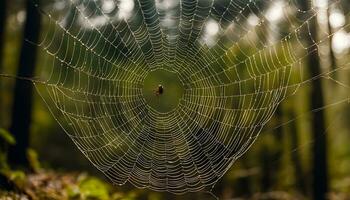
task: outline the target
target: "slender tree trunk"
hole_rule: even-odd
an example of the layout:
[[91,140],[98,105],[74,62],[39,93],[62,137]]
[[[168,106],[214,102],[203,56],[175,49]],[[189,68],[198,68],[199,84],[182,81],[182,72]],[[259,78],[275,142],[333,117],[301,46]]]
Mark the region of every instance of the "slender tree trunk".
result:
[[[303,195],[307,195],[307,191],[304,173],[303,171],[302,164],[298,151],[294,151],[299,147],[299,139],[295,121],[289,124],[289,128],[290,126],[291,146],[292,153],[291,156],[292,164],[293,164],[296,184],[298,189]],[[293,110],[292,109],[288,111],[288,118],[291,119],[295,119],[295,115]]]
[[[325,199],[328,191],[328,180],[327,157],[327,149],[325,129],[325,121],[324,112],[325,111],[321,110],[313,113],[313,122],[312,120],[313,136],[314,140],[312,152],[313,152],[313,191],[315,200],[320,200]],[[320,79],[317,79],[312,82],[311,102],[311,107],[313,110],[324,106],[324,101],[323,97],[322,84]],[[311,75],[315,76],[320,74],[320,65],[319,61],[318,54],[314,52],[309,55],[309,63]]]
[[270,191],[272,187],[273,179],[272,181],[274,174],[273,176],[274,171],[273,173],[271,169],[272,162],[271,164],[272,159],[270,159],[274,156],[272,156],[273,152],[266,146],[264,145],[262,149],[261,149],[259,153],[260,161],[262,163],[261,170],[262,168],[261,185],[261,191],[265,193],[266,192]]
[[[0,45],[2,45],[4,44],[5,28],[6,16],[7,0],[4,0],[0,1]],[[3,57],[3,46],[1,46],[0,51],[0,72],[2,71]]]
[[[250,174],[247,174],[247,175],[240,177],[239,176],[235,182],[233,189],[234,196],[245,198],[249,198],[252,194],[252,178]],[[246,160],[243,159],[241,162],[242,162],[242,165],[243,169],[248,169],[249,167]]]
[[276,110],[274,117],[275,125],[278,127],[273,130],[274,141],[273,142],[273,147],[271,147],[271,143],[265,145],[262,149],[259,157],[260,157],[262,165],[261,189],[262,192],[268,192],[275,189],[279,182],[278,177],[281,167],[281,158],[283,154],[283,144],[282,146],[283,138],[283,133],[282,126],[278,126],[282,123],[282,109],[280,105]]
[[[4,40],[5,32],[6,16],[7,0],[1,0],[0,3],[0,74],[1,74],[3,69],[3,65],[4,61],[3,62],[4,54]],[[3,98],[1,93],[0,96],[0,110],[4,110],[2,109],[3,105],[2,102],[3,102],[2,98]],[[1,123],[3,121],[2,118],[2,113],[0,113],[0,119]],[[1,89],[2,85],[0,81],[0,90],[3,91],[3,90]],[[0,128],[3,124],[0,123]]]
[[[9,155],[9,162],[18,166],[27,166],[26,151],[29,145],[30,121],[31,123],[33,86],[32,84],[21,80],[17,80],[15,85],[14,94],[14,101],[12,109],[12,123],[10,127],[10,131],[14,136],[17,142],[14,147],[10,148]],[[40,15],[36,8],[31,0],[27,0],[26,5],[26,21],[24,29],[24,37],[21,50],[17,76],[22,77],[33,77],[36,62],[37,50],[36,46],[29,43],[24,40],[25,38],[35,43],[38,42],[40,27]]]
[[276,110],[275,115],[276,119],[276,123],[278,126],[274,131],[273,134],[274,134],[275,144],[276,145],[274,151],[272,158],[272,162],[273,164],[270,163],[270,167],[272,172],[272,186],[274,186],[278,185],[278,173],[280,172],[281,166],[281,159],[283,155],[283,130],[282,126],[279,126],[279,125],[283,123],[282,115],[283,117],[282,110],[282,105],[280,105]]
[[[324,112],[325,111],[321,110],[317,112],[313,112],[312,128],[314,141],[312,150],[313,154],[313,196],[315,200],[321,200],[325,199],[328,192],[328,180],[327,157],[327,149],[325,129],[325,119]],[[324,98],[321,79],[317,79],[312,82],[311,101],[310,100],[312,110],[320,108],[324,106]],[[313,78],[321,73],[321,69],[318,51],[310,52],[308,60],[310,69],[310,73]],[[316,23],[311,26],[311,35],[316,36]]]
[[[312,136],[314,141],[312,149],[313,157],[312,165],[313,169],[312,173],[313,177],[312,183],[313,189],[313,199],[318,200],[322,200],[326,199],[328,191],[328,179],[327,156],[327,149],[325,129],[325,115],[323,109],[317,112],[313,112],[312,129]],[[308,23],[309,32],[305,33],[305,37],[307,38],[308,47],[308,65],[310,76],[315,77],[321,73],[321,66],[319,56],[318,46],[312,41],[317,41],[317,19],[316,17]],[[310,106],[312,110],[320,108],[324,106],[324,98],[321,79],[314,79],[311,84]],[[303,5],[305,10],[309,10],[311,1],[303,1]]]

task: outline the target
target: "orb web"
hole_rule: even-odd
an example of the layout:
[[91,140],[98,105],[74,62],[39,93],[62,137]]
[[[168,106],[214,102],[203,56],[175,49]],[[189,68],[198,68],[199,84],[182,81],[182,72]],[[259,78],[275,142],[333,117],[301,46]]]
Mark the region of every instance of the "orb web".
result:
[[[307,77],[304,62],[310,50],[329,40],[332,34],[326,33],[315,36],[310,30],[310,24],[317,19],[322,9],[341,6],[342,1],[333,1],[324,8],[313,6],[308,10],[303,10],[297,1],[291,0],[192,0],[186,1],[176,0],[96,0],[72,1],[57,1],[37,6],[45,25],[39,46],[45,60],[41,68],[41,78],[46,84],[34,84],[56,119],[83,154],[114,183],[120,185],[129,182],[140,188],[148,188],[158,191],[166,191],[178,194],[211,189],[237,159],[245,153],[253,143],[264,126],[270,119],[280,102],[297,91],[300,86],[319,77]],[[160,83],[164,88],[164,95],[153,94]],[[336,31],[349,30],[349,24],[345,24]],[[305,42],[305,38],[312,38],[312,44]],[[330,75],[335,70],[326,72],[322,76]],[[345,69],[349,66],[345,65],[336,69]]]

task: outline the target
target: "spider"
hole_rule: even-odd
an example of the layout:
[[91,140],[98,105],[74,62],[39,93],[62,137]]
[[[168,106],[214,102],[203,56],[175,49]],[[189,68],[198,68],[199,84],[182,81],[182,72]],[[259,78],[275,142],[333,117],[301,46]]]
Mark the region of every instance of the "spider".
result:
[[163,94],[164,90],[163,86],[162,85],[158,85],[158,87],[155,91],[155,95],[158,96],[162,94]]

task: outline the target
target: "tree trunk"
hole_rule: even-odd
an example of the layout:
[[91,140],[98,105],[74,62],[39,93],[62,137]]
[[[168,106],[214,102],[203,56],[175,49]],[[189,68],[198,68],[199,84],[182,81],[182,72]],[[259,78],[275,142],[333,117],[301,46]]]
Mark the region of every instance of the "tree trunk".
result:
[[[324,112],[322,109],[317,112],[313,112],[313,116],[312,127],[314,141],[312,150],[313,154],[313,192],[315,200],[321,200],[325,199],[328,191],[328,179],[327,158],[325,121]],[[324,102],[322,86],[321,79],[317,79],[312,82],[311,102],[310,100],[312,110],[320,108],[324,106]],[[315,77],[321,73],[319,59],[318,55],[318,51],[313,51],[315,52],[310,53],[308,61],[310,69],[311,76]],[[317,32],[314,31],[312,35],[313,35]]]
[[[290,126],[291,145],[292,155],[291,153],[291,158],[294,170],[295,178],[296,185],[298,189],[303,195],[307,195],[307,191],[304,173],[303,171],[302,164],[298,151],[294,151],[299,147],[299,142],[298,134],[295,121],[289,124],[289,128]],[[295,115],[293,109],[292,111],[292,107],[288,112],[288,118],[291,119],[295,119]]]
[[[312,165],[312,173],[313,177],[312,181],[313,195],[313,199],[318,200],[322,200],[326,199],[328,191],[328,180],[327,157],[327,150],[325,128],[325,118],[323,109],[316,112],[312,112],[312,136],[314,141],[312,149],[313,156]],[[315,17],[308,22],[309,32],[305,33],[305,37],[307,37],[308,49],[308,65],[310,76],[314,77],[321,74],[321,66],[319,56],[318,46],[312,41],[317,41],[317,18]],[[310,106],[312,110],[320,108],[324,106],[324,98],[321,79],[314,79],[311,83]],[[309,10],[311,2],[307,1],[303,1],[303,5],[305,10]]]
[[[14,136],[17,142],[15,146],[10,148],[9,155],[9,160],[13,165],[20,166],[27,166],[28,164],[26,156],[26,151],[29,145],[30,121],[31,123],[33,84],[21,80],[17,80],[15,84],[14,95],[14,100],[12,110],[12,120],[11,122],[10,131]],[[37,44],[39,38],[40,24],[40,15],[36,8],[31,0],[27,0],[26,5],[26,21],[24,29],[23,41],[20,56],[19,64],[17,74],[18,77],[33,77],[35,67],[37,52],[37,46],[24,41],[26,39]]]
[[272,172],[271,167],[272,169],[272,155],[273,153],[265,144],[262,149],[261,149],[259,153],[260,161],[262,163],[261,170],[262,175],[261,176],[261,192],[265,193],[271,190],[273,182],[274,173],[278,171]]
[[273,120],[275,121],[274,125],[278,127],[273,130],[273,134],[274,140],[272,146],[271,143],[265,144],[260,153],[260,157],[262,165],[261,189],[262,192],[269,192],[278,188],[275,188],[279,185],[279,181],[278,176],[282,165],[281,160],[283,153],[283,133],[282,126],[279,125],[283,123],[282,116],[282,104],[276,110]]
[[[233,187],[233,191],[234,195],[235,196],[248,199],[252,194],[252,178],[250,174],[249,173],[237,178]],[[246,160],[243,159],[241,160],[242,164],[242,168],[245,170],[250,170]]]
[[[327,150],[325,128],[325,118],[323,109],[316,112],[312,112],[312,137],[314,141],[312,149],[312,153],[313,157],[312,162],[312,177],[313,175],[312,183],[313,199],[318,200],[322,200],[326,199],[328,191],[328,180],[327,157]],[[321,71],[321,66],[319,56],[318,46],[312,41],[317,41],[317,17],[315,17],[308,22],[308,31],[303,34],[305,35],[308,48],[308,55],[307,62],[310,76],[313,77],[320,75]],[[319,78],[311,81],[310,108],[314,110],[320,108],[324,106],[324,97],[322,87],[322,82]],[[312,1],[298,0],[303,10],[310,10]]]
[[[0,45],[3,45],[4,43],[5,30],[6,18],[6,14],[7,0],[3,0],[1,1],[0,2]],[[0,72],[2,71],[3,57],[3,46],[1,46],[0,51]]]
[[[4,54],[4,42],[5,30],[6,18],[6,14],[7,0],[1,0],[0,3],[0,74],[1,74],[3,69],[3,65],[4,61],[3,62]],[[1,108],[3,107],[2,100],[2,94],[0,94],[0,110],[4,110]],[[2,118],[2,113],[0,113],[0,119],[1,123],[3,121]],[[0,81],[0,90],[3,91],[3,90],[1,89],[2,85]],[[3,124],[0,123],[0,128]]]
[[[312,128],[314,141],[312,150],[313,154],[313,189],[314,199],[321,200],[326,199],[328,190],[328,181],[327,158],[327,154],[326,133],[324,112],[325,111],[321,110],[317,112],[313,112]],[[323,92],[321,79],[317,79],[312,82],[311,89],[310,106],[312,110],[320,108],[324,106]],[[310,48],[308,59],[308,65],[310,69],[310,74],[313,78],[321,73],[321,68],[318,50],[312,51]],[[310,29],[312,35],[316,37],[316,22],[311,25]]]

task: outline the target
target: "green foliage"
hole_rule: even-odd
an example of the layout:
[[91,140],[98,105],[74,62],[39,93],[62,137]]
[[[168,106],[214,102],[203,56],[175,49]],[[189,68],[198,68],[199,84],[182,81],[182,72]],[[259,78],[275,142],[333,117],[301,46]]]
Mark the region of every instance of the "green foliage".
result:
[[11,145],[15,145],[16,143],[15,139],[12,135],[12,134],[8,132],[8,131],[4,129],[0,129],[0,139],[3,141],[7,144]]
[[26,184],[27,178],[26,174],[22,171],[18,170],[14,171],[8,170],[3,174],[5,174],[8,179],[8,180],[16,185],[16,187],[20,188],[24,188],[24,187]]
[[0,170],[6,169],[10,168],[9,167],[7,163],[7,154],[2,152],[0,152]]
[[14,137],[8,131],[4,129],[0,129],[0,169],[1,171],[8,170],[9,168],[7,161],[7,147],[10,145],[15,145],[16,143],[16,141]]
[[71,197],[75,197],[79,196],[79,199],[88,200],[106,200],[110,199],[109,194],[108,188],[107,184],[96,178],[92,177],[83,177],[80,181],[79,179],[78,187],[73,188],[75,187],[69,189],[69,194]]
[[36,172],[40,171],[41,167],[41,165],[39,161],[37,152],[36,151],[32,149],[28,149],[27,152],[27,156],[30,168],[35,172]]

